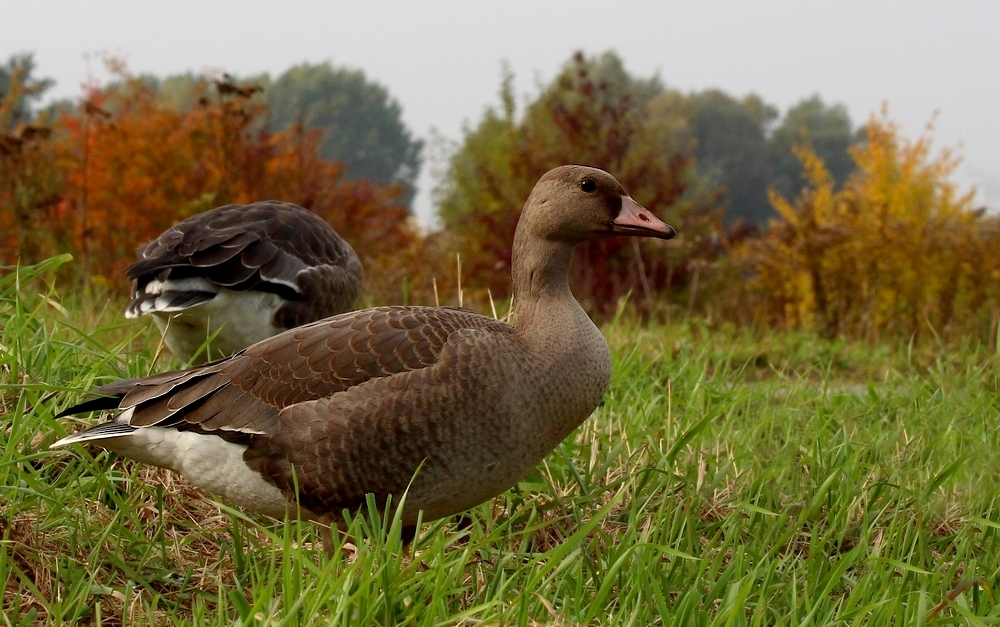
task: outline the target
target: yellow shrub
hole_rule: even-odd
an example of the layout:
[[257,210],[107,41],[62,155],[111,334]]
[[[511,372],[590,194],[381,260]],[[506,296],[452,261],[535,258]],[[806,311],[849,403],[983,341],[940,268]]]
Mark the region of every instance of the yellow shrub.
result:
[[959,161],[948,150],[932,158],[929,137],[911,141],[898,137],[898,127],[883,116],[870,118],[866,142],[851,150],[858,168],[839,191],[820,158],[806,145],[796,148],[808,184],[793,202],[771,191],[771,202],[780,216],[762,237],[741,243],[734,251],[734,259],[748,271],[745,296],[757,309],[756,316],[773,325],[815,328],[829,335],[843,334],[870,338],[917,337],[927,332],[952,337],[971,334],[992,340],[996,335],[1000,266],[1000,226],[998,220],[973,206],[974,191],[960,193],[951,178]]

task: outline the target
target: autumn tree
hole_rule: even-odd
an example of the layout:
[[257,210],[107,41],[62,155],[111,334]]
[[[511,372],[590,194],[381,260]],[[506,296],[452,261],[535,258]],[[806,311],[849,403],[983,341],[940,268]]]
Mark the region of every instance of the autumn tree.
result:
[[619,238],[579,246],[571,279],[576,296],[595,314],[612,314],[620,299],[632,292],[647,311],[667,288],[686,288],[698,259],[712,255],[711,238],[714,226],[710,195],[698,186],[687,144],[677,134],[665,94],[659,79],[635,79],[626,72],[621,61],[613,52],[589,59],[577,52],[554,81],[518,116],[510,74],[505,75],[501,90],[501,108],[489,110],[477,126],[467,132],[462,145],[451,159],[445,179],[437,191],[441,217],[454,250],[460,253],[469,283],[488,289],[495,296],[509,294],[510,247],[520,210],[537,179],[552,167],[567,163],[580,163],[606,169],[617,176],[637,201],[675,226],[681,235],[673,244],[645,243]]
[[266,141],[255,141],[245,133],[248,125],[261,112],[247,105],[254,88],[220,80],[215,86],[205,81],[200,84],[199,104],[192,112],[163,104],[156,89],[143,80],[130,76],[119,66],[120,81],[105,89],[89,89],[76,112],[62,116],[61,124],[65,134],[60,143],[60,166],[68,173],[68,187],[61,207],[63,223],[72,229],[73,238],[93,272],[111,278],[134,256],[135,246],[150,239],[180,219],[211,207],[248,198],[259,198],[268,148]]
[[353,181],[343,177],[343,164],[322,158],[319,151],[322,135],[320,131],[293,124],[290,128],[270,136],[271,154],[267,164],[265,197],[289,200],[310,209],[322,217],[355,248],[366,272],[365,292],[373,302],[382,304],[397,303],[403,286],[409,282],[425,304],[433,303],[431,276],[420,276],[431,260],[426,258],[427,249],[409,210],[401,201],[407,191],[401,183],[383,185],[367,180]]
[[57,199],[55,189],[62,181],[61,173],[56,170],[49,140],[51,135],[50,116],[46,113],[36,115],[31,106],[32,101],[37,101],[53,81],[33,78],[34,63],[31,55],[14,55],[0,70],[0,259],[12,261],[21,256],[36,258],[45,247],[34,235]]
[[952,179],[958,161],[948,150],[933,158],[928,136],[912,142],[898,136],[898,127],[883,116],[870,118],[865,142],[850,149],[857,167],[840,190],[819,155],[807,144],[797,148],[808,184],[794,201],[773,191],[771,201],[780,216],[765,235],[738,247],[734,254],[752,276],[739,302],[744,314],[748,310],[770,325],[813,328],[829,336],[840,334],[871,339],[918,338],[927,334],[953,338],[970,335],[981,338],[995,338],[1000,295],[1000,231],[996,218],[973,206],[973,191],[960,192]]
[[[369,180],[381,185],[401,183],[405,193],[399,202],[408,206],[411,201],[420,167],[423,142],[415,138],[402,120],[402,108],[385,87],[369,80],[362,71],[334,67],[328,62],[313,65],[306,63],[291,68],[275,79],[266,73],[242,77],[239,81],[260,86],[262,91],[251,99],[251,103],[266,105],[267,115],[255,118],[254,132],[266,128],[273,133],[283,132],[297,125],[320,134],[319,154],[324,160],[343,163],[343,177],[351,181]],[[193,110],[198,104],[195,96],[198,84],[210,77],[189,73],[166,76],[143,75],[138,77],[158,92],[165,103],[184,110]]]
[[[16,221],[17,213],[0,212],[16,237],[5,252],[6,262],[29,262],[57,252],[74,252],[81,258],[83,274],[119,284],[122,268],[133,260],[135,248],[181,219],[222,204],[277,199],[298,203],[322,215],[357,249],[373,278],[368,285],[379,289],[379,264],[394,265],[396,254],[420,240],[406,208],[399,203],[403,187],[345,179],[342,164],[323,159],[318,151],[322,133],[296,125],[276,134],[266,127],[267,108],[257,85],[224,76],[216,80],[203,79],[189,84],[191,94],[161,94],[155,81],[130,75],[123,65],[111,61],[119,80],[104,88],[89,88],[76,108],[62,113],[53,123],[50,136],[39,142],[39,163],[61,176],[56,185],[44,186],[37,172],[23,177],[24,188],[31,190],[49,189],[51,200],[26,207],[29,219]],[[177,95],[194,106],[178,106]],[[47,243],[31,249],[25,242]],[[5,209],[12,194],[3,193]],[[23,191],[13,196],[26,197]]]

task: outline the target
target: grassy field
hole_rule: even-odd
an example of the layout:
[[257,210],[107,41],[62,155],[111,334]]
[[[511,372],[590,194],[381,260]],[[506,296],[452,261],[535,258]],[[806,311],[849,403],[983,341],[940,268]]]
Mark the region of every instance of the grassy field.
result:
[[411,551],[401,550],[391,511],[356,518],[333,559],[321,551],[312,525],[248,517],[162,472],[122,461],[97,449],[52,453],[46,446],[85,421],[51,417],[94,385],[178,365],[162,357],[153,362],[157,337],[150,325],[123,322],[120,302],[73,302],[25,270],[0,277],[0,536],[4,624],[435,625],[990,625],[1000,622],[1000,435],[1000,359],[981,351],[930,346],[880,348],[820,340],[805,334],[753,336],[696,322],[647,329],[622,321],[605,327],[616,361],[611,389],[596,413],[523,483],[462,519],[424,524]]

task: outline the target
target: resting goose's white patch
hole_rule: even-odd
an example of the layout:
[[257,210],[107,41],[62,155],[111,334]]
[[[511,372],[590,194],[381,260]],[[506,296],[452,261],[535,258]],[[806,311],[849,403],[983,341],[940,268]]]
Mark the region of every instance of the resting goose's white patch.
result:
[[284,303],[284,299],[274,293],[250,291],[236,291],[215,287],[216,296],[208,301],[176,313],[154,312],[154,321],[165,335],[164,341],[172,353],[179,355],[194,355],[207,339],[218,332],[212,343],[212,358],[222,355],[230,355],[250,345],[286,330],[272,324],[275,311]]
[[[262,272],[262,279],[266,280],[269,283],[282,285],[291,289],[298,294],[301,294],[301,287],[295,282],[291,280],[285,280],[277,276],[265,275]],[[308,272],[314,268],[307,267],[298,271],[295,276],[297,277],[304,272]]]
[[199,277],[189,277],[189,278],[173,280],[169,279],[164,281],[154,280],[149,281],[143,290],[145,294],[150,295],[162,294],[167,291],[176,291],[181,292],[188,291],[211,292],[216,293],[220,288],[206,279]]
[[[202,278],[194,278],[161,281],[152,279],[143,289],[144,298],[137,298],[125,311],[126,318],[135,318],[152,313],[169,313],[182,311],[210,299],[219,292],[219,287]],[[190,297],[198,297],[192,301]]]

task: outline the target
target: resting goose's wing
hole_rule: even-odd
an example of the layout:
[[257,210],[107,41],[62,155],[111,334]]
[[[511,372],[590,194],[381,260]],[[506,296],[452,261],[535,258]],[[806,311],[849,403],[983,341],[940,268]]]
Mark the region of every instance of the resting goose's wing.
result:
[[189,218],[169,229],[138,251],[140,259],[125,270],[133,282],[133,300],[125,313],[130,318],[148,313],[178,311],[210,300],[220,288],[273,292],[299,305],[278,315],[289,323],[311,321],[349,308],[359,294],[363,280],[363,270],[355,252],[333,229],[314,213],[293,204],[267,201],[244,205],[227,205]]
[[[111,384],[93,391],[107,397],[94,399],[63,411],[60,416],[102,409],[125,409],[116,420],[133,428],[168,427],[206,432],[226,432],[230,437],[269,434],[279,428],[279,410],[303,402],[330,397],[370,380],[423,369],[437,362],[451,335],[464,329],[490,329],[505,333],[513,327],[462,308],[386,307],[347,313],[291,330],[254,345],[232,357],[200,367]],[[82,432],[60,440],[53,447],[90,439]]]

